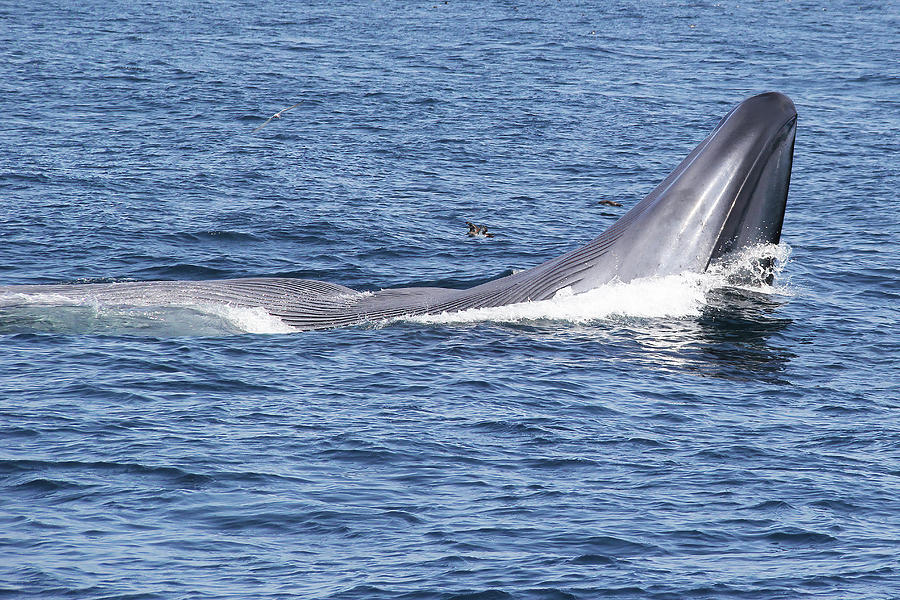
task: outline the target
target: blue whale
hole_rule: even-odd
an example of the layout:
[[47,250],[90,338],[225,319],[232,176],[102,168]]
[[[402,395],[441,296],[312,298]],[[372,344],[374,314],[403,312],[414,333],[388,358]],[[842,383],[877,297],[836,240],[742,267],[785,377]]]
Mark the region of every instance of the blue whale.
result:
[[671,275],[686,272],[704,272],[712,264],[751,246],[779,242],[790,180],[797,115],[792,101],[783,94],[771,92],[749,97],[729,112],[716,127],[657,187],[601,235],[580,248],[526,270],[466,289],[427,287],[396,288],[362,293],[340,285],[310,280],[285,278],[251,278],[207,281],[157,281],[96,284],[0,286],[0,294],[46,294],[107,304],[165,304],[184,305],[216,303],[249,308],[259,307],[299,330],[334,328],[401,317],[452,312],[549,299],[562,291],[579,294],[615,280],[626,282],[642,277]]

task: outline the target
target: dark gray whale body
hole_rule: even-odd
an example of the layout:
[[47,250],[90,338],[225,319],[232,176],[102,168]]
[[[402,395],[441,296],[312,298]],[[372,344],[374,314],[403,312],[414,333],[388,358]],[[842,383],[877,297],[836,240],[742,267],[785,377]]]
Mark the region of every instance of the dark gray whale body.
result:
[[240,307],[260,307],[299,330],[331,328],[401,317],[457,311],[548,299],[562,290],[581,293],[616,279],[625,282],[642,277],[705,271],[710,264],[735,252],[762,243],[777,243],[780,237],[790,177],[796,128],[796,112],[792,101],[782,94],[771,92],[748,98],[726,115],[710,135],[699,144],[665,180],[606,231],[585,246],[527,270],[463,290],[427,287],[389,289],[364,294],[340,285],[308,280],[280,278],[256,278],[210,281],[166,281],[101,284],[0,286],[0,294],[49,294],[110,304],[192,304],[219,303]]

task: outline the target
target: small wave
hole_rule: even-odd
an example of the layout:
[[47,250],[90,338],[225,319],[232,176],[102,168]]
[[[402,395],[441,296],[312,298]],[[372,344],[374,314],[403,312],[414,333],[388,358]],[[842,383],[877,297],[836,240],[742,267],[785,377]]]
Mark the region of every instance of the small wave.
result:
[[171,239],[177,242],[201,243],[210,242],[222,243],[233,242],[245,243],[260,241],[259,237],[251,233],[233,230],[208,230],[206,231],[184,231],[171,233],[161,237]]
[[596,554],[584,554],[570,560],[571,563],[576,565],[603,566],[616,564],[617,560],[608,556]]
[[570,533],[561,533],[550,538],[553,543],[577,548],[584,551],[580,556],[600,556],[615,559],[619,559],[631,556],[659,555],[665,552],[662,548],[653,544],[634,541],[619,537],[603,535],[597,535],[584,537]]
[[43,494],[62,491],[86,489],[89,486],[83,486],[75,483],[64,481],[38,477],[13,486],[14,490],[33,492]]
[[778,545],[787,546],[806,547],[833,543],[837,541],[836,537],[823,533],[797,528],[785,528],[785,529],[774,531],[767,533],[762,537],[766,540]]

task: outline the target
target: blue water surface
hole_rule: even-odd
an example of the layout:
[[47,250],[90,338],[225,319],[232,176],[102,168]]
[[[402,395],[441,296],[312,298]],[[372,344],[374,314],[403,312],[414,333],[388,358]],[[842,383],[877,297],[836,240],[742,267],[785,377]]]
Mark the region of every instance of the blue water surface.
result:
[[[900,597],[900,282],[900,162],[900,6],[895,2],[591,2],[568,0],[390,2],[0,2],[0,284],[278,276],[320,279],[363,290],[419,283],[462,287],[545,261],[596,236],[655,186],[740,99],[772,89],[792,96],[800,117],[783,240],[792,252],[773,292],[716,289],[699,312],[684,316],[521,319],[439,323],[409,321],[311,333],[256,333],[218,314],[0,307],[0,598],[598,599],[895,599]],[[490,224],[495,239],[467,239],[466,220]],[[273,112],[300,103],[255,132]]]

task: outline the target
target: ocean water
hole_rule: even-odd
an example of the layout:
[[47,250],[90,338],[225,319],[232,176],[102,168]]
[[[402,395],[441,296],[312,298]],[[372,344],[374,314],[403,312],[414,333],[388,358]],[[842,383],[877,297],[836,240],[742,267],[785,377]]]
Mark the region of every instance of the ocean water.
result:
[[[895,2],[580,2],[569,0],[385,2],[84,2],[0,3],[0,284],[281,276],[320,279],[362,290],[420,284],[464,287],[543,262],[596,236],[653,188],[740,99],[770,89],[789,94],[799,113],[794,169],[781,245],[761,250],[779,259],[773,286],[734,288],[722,273],[646,280],[541,303],[299,334],[260,311],[207,307],[26,306],[0,299],[0,598],[593,599],[900,599],[900,210],[900,6]],[[495,239],[467,238],[465,221],[489,224]],[[273,112],[297,105],[255,132]]]

